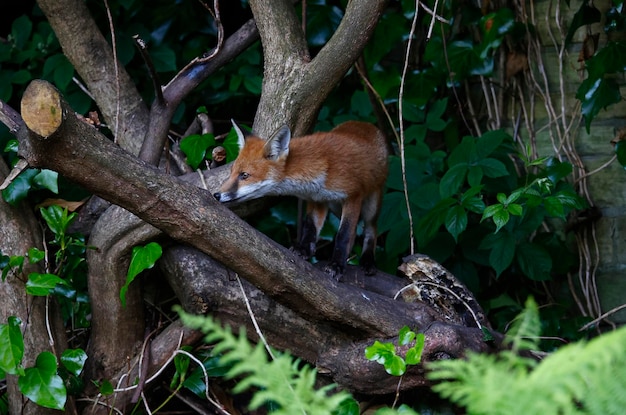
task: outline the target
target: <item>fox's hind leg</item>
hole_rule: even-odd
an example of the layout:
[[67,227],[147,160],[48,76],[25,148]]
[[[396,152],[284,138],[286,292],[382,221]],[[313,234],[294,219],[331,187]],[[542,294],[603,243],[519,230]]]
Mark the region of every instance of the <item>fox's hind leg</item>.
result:
[[377,235],[377,222],[382,201],[381,198],[381,192],[376,192],[367,196],[363,201],[361,209],[361,214],[364,224],[364,237],[362,253],[360,260],[360,264],[366,275],[372,275],[376,273],[375,260],[375,254]]

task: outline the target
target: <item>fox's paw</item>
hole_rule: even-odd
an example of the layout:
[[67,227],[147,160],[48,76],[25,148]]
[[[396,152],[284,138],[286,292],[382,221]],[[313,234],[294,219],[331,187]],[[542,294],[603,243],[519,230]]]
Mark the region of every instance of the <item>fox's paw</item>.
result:
[[324,267],[324,271],[332,277],[338,281],[340,281],[343,275],[344,267],[333,261]]
[[374,275],[376,274],[377,270],[375,265],[374,256],[372,253],[368,252],[364,252],[361,257],[360,260],[360,265],[364,273],[369,276]]
[[308,260],[313,256],[306,250],[299,246],[292,246],[290,249],[291,251],[295,253],[302,258],[306,260]]

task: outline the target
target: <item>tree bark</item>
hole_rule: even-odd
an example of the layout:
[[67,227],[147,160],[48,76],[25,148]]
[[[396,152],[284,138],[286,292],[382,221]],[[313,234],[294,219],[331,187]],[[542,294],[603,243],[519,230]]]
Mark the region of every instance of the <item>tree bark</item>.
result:
[[264,50],[264,76],[262,93],[254,123],[254,130],[260,137],[268,137],[283,124],[289,125],[296,136],[308,133],[316,119],[319,110],[324,100],[357,59],[370,38],[387,1],[383,0],[353,0],[348,3],[343,19],[336,31],[328,42],[315,57],[310,56],[302,30],[290,0],[271,1],[251,0],[250,4],[258,26]]

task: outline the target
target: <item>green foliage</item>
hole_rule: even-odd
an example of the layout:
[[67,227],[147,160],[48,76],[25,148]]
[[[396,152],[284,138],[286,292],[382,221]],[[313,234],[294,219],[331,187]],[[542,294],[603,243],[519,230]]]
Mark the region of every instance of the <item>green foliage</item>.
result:
[[74,69],[62,52],[59,44],[49,24],[34,13],[30,16],[23,15],[13,21],[7,41],[0,43],[0,99],[6,102],[11,102],[13,98],[19,97],[27,84],[34,79],[44,79],[54,84],[64,95],[77,112],[85,114],[91,105],[91,100],[78,86],[71,82],[74,75]]
[[250,344],[243,330],[236,337],[229,328],[221,328],[212,318],[192,316],[179,311],[184,324],[192,328],[199,329],[207,334],[206,339],[207,343],[216,343],[212,353],[221,354],[220,361],[224,364],[233,365],[226,374],[227,378],[240,378],[232,392],[240,393],[251,389],[255,392],[249,407],[253,410],[272,402],[274,409],[270,413],[279,414],[305,413],[310,414],[329,414],[338,407],[340,403],[350,397],[346,392],[330,393],[334,386],[333,384],[315,391],[316,371],[285,353],[271,351],[274,358],[270,359],[262,343],[255,346]]
[[[35,248],[30,248],[24,257],[20,255],[8,256],[0,254],[0,267],[3,281],[10,277],[22,279],[23,268],[27,263],[34,264],[41,263],[53,272],[32,272],[28,274],[25,283],[26,294],[37,296],[56,295],[66,319],[71,320],[74,327],[79,328],[89,327],[88,315],[90,311],[85,283],[86,270],[85,265],[86,248],[83,236],[69,233],[68,229],[76,215],[58,206],[50,206],[39,210],[52,236],[48,252],[53,255],[54,261],[47,258],[46,252]],[[87,356],[82,349],[67,349],[62,353],[59,363],[54,355],[49,352],[43,352],[38,355],[34,366],[25,368],[21,365],[24,354],[24,343],[20,327],[22,323],[17,317],[11,316],[6,324],[0,324],[0,372],[18,376],[18,386],[24,395],[40,406],[56,409],[63,409],[68,394],[79,394],[84,387],[80,376]]]
[[422,353],[424,346],[425,337],[423,333],[415,333],[406,326],[400,330],[398,337],[398,345],[407,348],[404,357],[397,355],[396,346],[390,342],[383,343],[376,340],[373,345],[366,348],[365,352],[365,356],[368,360],[375,361],[383,365],[388,373],[394,376],[402,376],[406,371],[408,365],[416,365],[420,363]]
[[[22,333],[20,329],[21,322],[18,318],[11,316],[6,324],[0,324],[0,371],[18,376],[18,387],[23,394],[35,403],[41,406],[60,410],[64,408],[67,396],[66,384],[72,384],[71,380],[76,380],[81,373],[87,357],[84,351],[77,349],[69,349],[64,351],[59,365],[56,358],[52,353],[46,351],[39,353],[34,366],[26,368],[21,367],[24,354],[24,343]],[[59,376],[62,372],[66,377]]]
[[[576,93],[576,98],[581,101],[582,106],[581,110],[584,117],[587,132],[589,132],[591,123],[601,110],[622,101],[622,96],[615,76],[626,72],[626,43],[622,40],[615,40],[621,36],[609,36],[609,41],[585,62],[587,73],[587,78],[583,80]],[[583,1],[580,8],[575,15],[568,32],[566,43],[571,39],[575,31],[581,26],[601,21],[601,13],[591,2]],[[613,7],[607,11],[605,30],[608,34],[619,32],[624,33],[626,29],[624,24],[623,1],[613,1]],[[621,165],[626,166],[621,160]]]
[[[205,341],[214,345],[210,353],[204,357],[204,364],[211,376],[223,376],[229,379],[236,378],[237,382],[233,390],[234,393],[252,392],[253,396],[249,406],[252,411],[265,405],[268,412],[277,415],[298,413],[312,415],[359,415],[360,411],[358,403],[345,391],[335,391],[336,385],[329,385],[315,390],[316,370],[290,355],[271,349],[271,356],[261,342],[255,346],[250,343],[243,327],[237,335],[233,334],[230,327],[221,327],[219,323],[210,316],[194,316],[186,313],[179,307],[175,307],[184,324],[188,327],[200,330],[206,334]],[[401,330],[399,337],[401,345],[406,346],[415,342],[406,354],[407,364],[418,364],[424,344],[423,334],[416,334],[406,327]],[[185,379],[188,361],[182,357],[176,365],[176,377],[198,395],[203,395],[206,386],[195,372]],[[376,415],[418,415],[406,405],[401,405],[398,409],[384,408],[377,411]]]
[[437,383],[432,388],[443,397],[465,408],[469,414],[509,414],[516,413],[539,414],[621,414],[626,403],[626,395],[622,392],[626,386],[626,374],[614,368],[623,366],[626,362],[626,349],[622,346],[626,340],[626,328],[619,329],[587,342],[581,341],[567,345],[552,353],[539,362],[533,358],[520,356],[519,351],[537,349],[540,324],[537,306],[533,301],[529,301],[524,312],[518,319],[507,341],[513,347],[496,355],[482,354],[470,354],[466,360],[446,360],[430,363],[428,377]]
[[16,205],[28,195],[30,191],[45,189],[57,194],[58,192],[58,186],[57,182],[59,174],[50,170],[42,169],[28,168],[12,181],[7,188],[2,191],[2,196],[4,200],[12,205]]
[[120,290],[120,299],[123,306],[125,307],[126,303],[126,295],[129,286],[140,273],[145,270],[153,267],[162,254],[162,248],[157,242],[151,242],[143,246],[137,246],[133,248],[125,283]]

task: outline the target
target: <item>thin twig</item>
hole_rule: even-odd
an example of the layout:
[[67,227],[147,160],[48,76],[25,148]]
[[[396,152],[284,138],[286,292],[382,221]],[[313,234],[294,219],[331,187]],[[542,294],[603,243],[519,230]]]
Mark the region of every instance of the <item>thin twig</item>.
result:
[[419,0],[416,0],[415,7],[415,13],[413,19],[407,44],[405,57],[399,93],[399,120],[400,142],[400,153],[402,176],[404,195],[409,223],[410,251],[411,255],[415,253],[415,248],[413,224],[413,220],[409,198],[406,174],[405,136],[404,132],[403,113],[403,98],[407,72],[410,58],[411,48],[415,32],[417,22],[419,7]]
[[118,138],[119,128],[119,121],[121,109],[120,106],[120,100],[121,92],[118,61],[117,57],[116,44],[116,37],[113,23],[113,19],[111,13],[110,8],[108,4],[108,0],[104,0],[105,8],[107,12],[107,15],[111,37],[112,48],[114,69],[115,73],[116,85],[116,109],[114,125],[114,142],[117,142]]

